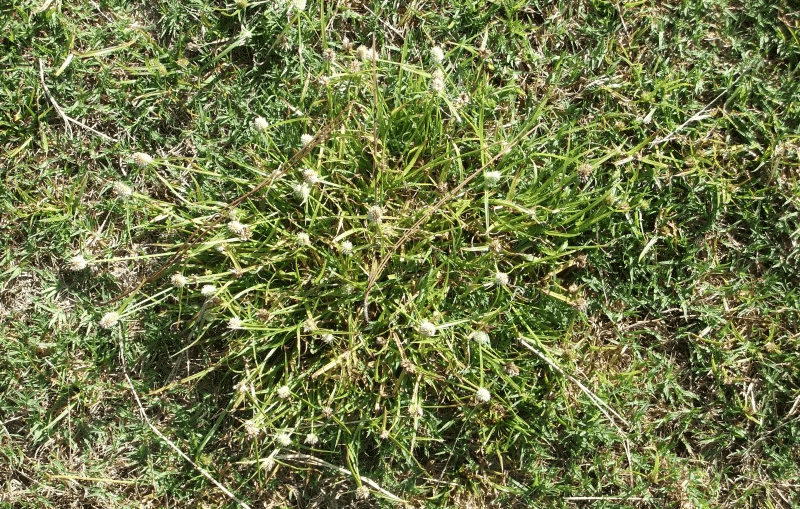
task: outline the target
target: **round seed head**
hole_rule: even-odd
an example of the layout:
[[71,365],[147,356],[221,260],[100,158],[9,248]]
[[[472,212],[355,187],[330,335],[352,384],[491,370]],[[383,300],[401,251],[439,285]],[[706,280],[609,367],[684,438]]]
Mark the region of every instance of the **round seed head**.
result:
[[83,256],[79,254],[71,258],[68,263],[68,268],[72,271],[80,271],[85,269],[88,265],[88,263]]
[[115,326],[118,322],[120,317],[117,312],[112,311],[104,314],[104,315],[99,322],[100,327],[104,328],[109,329]]
[[342,39],[342,50],[346,52],[351,50],[353,45],[352,41],[350,41],[348,37],[345,35]]
[[304,183],[297,183],[293,185],[292,191],[296,199],[298,199],[301,203],[305,203],[308,198],[310,194],[310,188],[308,184]]
[[381,223],[383,216],[383,209],[378,205],[374,205],[369,208],[367,215],[369,221],[373,223],[377,224]]
[[246,434],[251,437],[255,437],[259,435],[261,430],[259,426],[252,420],[248,420],[244,422],[244,426]]
[[476,400],[480,403],[484,403],[488,402],[491,398],[491,396],[490,392],[486,389],[482,387],[476,391],[475,396]]
[[174,286],[178,288],[184,288],[187,283],[187,278],[182,275],[183,274],[178,273],[174,273],[171,277],[170,280],[173,286]]
[[313,333],[317,331],[318,330],[318,326],[314,318],[313,317],[309,317],[304,321],[303,328],[305,332],[309,333]]
[[444,59],[444,54],[443,49],[439,46],[435,46],[431,48],[430,53],[432,60],[437,64],[441,64]]
[[137,152],[132,155],[132,159],[134,163],[140,168],[144,168],[153,163],[153,158],[149,155],[145,153],[141,152]]
[[490,339],[487,333],[483,331],[475,331],[470,335],[470,339],[471,339],[480,345],[485,346],[490,346]]
[[228,230],[236,235],[242,235],[247,228],[246,226],[237,220],[232,220],[227,225]]
[[263,132],[267,130],[269,126],[267,120],[264,118],[259,116],[254,119],[253,124],[254,128],[259,132]]
[[370,48],[362,45],[357,48],[356,53],[359,59],[363,61],[368,61],[375,60],[377,56],[375,52]]
[[363,485],[356,489],[356,490],[355,494],[357,499],[360,500],[366,500],[370,497],[370,492],[368,488],[367,487]]
[[119,181],[114,183],[113,188],[115,194],[121,198],[127,198],[131,196],[133,192],[132,188],[124,183]]
[[498,271],[495,275],[494,280],[496,285],[499,286],[507,286],[509,282],[509,277],[507,273]]
[[441,93],[445,91],[445,81],[439,78],[434,78],[431,82],[430,86],[432,91],[436,93]]
[[520,374],[520,370],[518,366],[513,362],[509,362],[504,367],[505,371],[509,376],[514,377],[518,376]]
[[498,171],[488,171],[484,173],[484,178],[485,182],[488,187],[493,187],[497,185],[500,181],[502,177],[501,173]]
[[587,163],[579,166],[577,170],[578,172],[579,178],[582,183],[586,183],[589,179],[593,171],[593,167]]
[[302,172],[303,178],[306,183],[310,185],[314,185],[320,182],[318,173],[312,169],[303,169]]
[[418,331],[422,336],[427,337],[433,337],[436,333],[436,328],[429,320],[424,320],[419,326]]

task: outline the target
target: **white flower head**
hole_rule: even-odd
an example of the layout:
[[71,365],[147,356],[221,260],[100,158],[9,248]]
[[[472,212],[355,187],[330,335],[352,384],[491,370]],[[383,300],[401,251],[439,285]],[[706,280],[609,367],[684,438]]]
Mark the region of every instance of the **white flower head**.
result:
[[316,434],[312,433],[308,433],[305,439],[305,443],[311,446],[315,445],[319,442],[319,438]]
[[74,256],[69,260],[68,265],[69,270],[74,271],[80,271],[85,269],[88,265],[88,263],[82,255],[79,254]]
[[204,285],[201,289],[201,295],[207,298],[213,297],[216,294],[217,290],[215,286],[213,285],[207,284],[209,285]]
[[349,38],[345,35],[342,39],[342,50],[346,52],[351,50],[353,45]]
[[370,491],[369,490],[366,486],[362,485],[362,486],[358,487],[355,492],[356,498],[359,500],[366,500],[368,499],[370,495]]
[[431,90],[436,93],[441,93],[445,91],[446,86],[443,77],[436,76],[434,72],[434,76],[430,84]]
[[290,397],[291,395],[291,391],[288,386],[284,385],[285,386],[282,386],[277,389],[277,393],[278,397],[282,399],[286,399]]
[[280,433],[276,438],[277,441],[281,446],[286,447],[290,446],[292,442],[291,443],[291,438],[289,434],[287,433]]
[[371,61],[377,59],[377,53],[372,50],[372,49],[367,47],[363,45],[361,45],[357,48],[356,53],[358,58],[363,61]]
[[351,241],[345,240],[340,245],[340,249],[343,255],[348,256],[352,255],[353,251],[353,245]]
[[498,171],[488,171],[484,173],[484,178],[485,182],[488,187],[494,187],[499,183],[502,178],[502,174]]
[[378,205],[374,205],[369,208],[367,215],[368,219],[371,223],[380,224],[382,220],[383,216],[383,209]]
[[128,198],[132,195],[133,191],[131,187],[120,181],[116,181],[113,186],[114,193],[121,198]]
[[490,339],[487,333],[483,331],[475,331],[468,337],[480,345],[485,346],[490,346]]
[[509,362],[505,365],[504,369],[507,374],[512,377],[516,377],[520,374],[520,370],[518,366],[513,362]]
[[334,341],[334,335],[329,333],[325,334],[324,334],[321,339],[326,343],[330,344],[331,343]]
[[309,235],[305,232],[299,232],[296,237],[298,244],[302,245],[303,246],[308,246],[311,244]]
[[494,278],[495,285],[500,286],[507,286],[509,283],[509,277],[507,273],[498,271],[495,275]]
[[348,69],[351,74],[355,74],[359,72],[361,69],[361,63],[359,60],[353,59],[348,65]]
[[291,0],[291,7],[295,9],[295,10],[302,11],[305,9],[306,5],[306,0]]
[[441,47],[437,45],[430,49],[430,54],[433,61],[437,64],[441,64],[444,60],[444,53]]
[[243,327],[243,323],[241,319],[237,317],[233,317],[229,319],[228,324],[228,328],[231,329],[235,330],[242,329]]
[[149,155],[145,153],[141,152],[135,152],[132,156],[133,163],[140,168],[144,168],[148,166],[153,163],[153,158]]
[[304,146],[309,144],[314,138],[314,136],[310,134],[303,134],[300,139],[301,141],[301,145]]
[[187,278],[181,274],[176,272],[170,277],[171,284],[177,288],[182,288],[186,286],[187,282]]
[[579,166],[577,170],[579,178],[582,183],[586,183],[590,178],[593,171],[593,167],[590,164],[586,163]]
[[292,190],[295,197],[297,199],[302,203],[305,203],[309,196],[311,190],[308,184],[304,183],[297,183],[292,186]]
[[305,182],[310,185],[314,185],[320,182],[320,179],[318,173],[312,169],[307,168],[302,170],[302,175]]
[[487,403],[491,398],[491,393],[485,388],[481,387],[476,391],[475,396],[476,401],[480,403]]
[[254,127],[257,131],[262,132],[266,131],[269,127],[269,125],[266,119],[260,116],[259,116],[254,119],[253,124]]
[[429,321],[425,320],[420,323],[418,328],[418,332],[425,337],[433,337],[436,333],[436,326]]
[[252,420],[248,420],[244,422],[245,431],[249,437],[255,437],[259,435],[262,429]]
[[231,220],[227,225],[228,230],[234,234],[240,236],[247,231],[247,226],[237,220]]
[[303,327],[304,331],[308,333],[314,333],[318,330],[318,326],[314,318],[312,317],[308,317],[304,322]]
[[120,317],[118,313],[114,311],[104,313],[104,316],[100,319],[99,323],[100,327],[104,328],[109,329],[115,326],[118,322]]
[[423,416],[423,409],[419,404],[413,403],[409,405],[408,410],[410,416],[418,418]]

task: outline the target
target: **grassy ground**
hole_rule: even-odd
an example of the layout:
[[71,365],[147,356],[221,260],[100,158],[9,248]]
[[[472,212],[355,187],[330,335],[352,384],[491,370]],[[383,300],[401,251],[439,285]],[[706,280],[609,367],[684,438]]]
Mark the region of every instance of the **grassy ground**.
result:
[[[398,507],[787,508],[800,506],[800,131],[800,17],[791,2],[706,0],[616,3],[603,1],[303,2],[82,2],[7,0],[0,7],[0,243],[0,507]],[[167,263],[163,276],[146,279]]]

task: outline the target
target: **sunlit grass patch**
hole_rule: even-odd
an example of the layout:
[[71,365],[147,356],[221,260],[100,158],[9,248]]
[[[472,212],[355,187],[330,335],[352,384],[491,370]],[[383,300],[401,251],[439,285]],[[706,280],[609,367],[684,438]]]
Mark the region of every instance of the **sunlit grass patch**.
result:
[[0,500],[10,504],[126,506],[321,505],[468,507],[790,507],[796,504],[797,361],[798,141],[796,14],[781,3],[683,2],[663,5],[545,2],[521,3],[195,2],[156,4],[9,4],[0,16],[4,71],[0,116],[0,237],[7,248],[0,258],[0,424]]

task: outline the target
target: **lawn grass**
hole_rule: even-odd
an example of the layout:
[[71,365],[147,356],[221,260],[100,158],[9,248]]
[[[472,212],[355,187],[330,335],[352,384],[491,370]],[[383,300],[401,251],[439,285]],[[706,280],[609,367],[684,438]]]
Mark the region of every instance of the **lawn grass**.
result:
[[357,2],[61,2],[7,1],[0,9],[0,176],[0,425],[0,507],[398,507],[787,508],[800,506],[800,304],[799,15],[789,2],[707,0],[678,2]]

